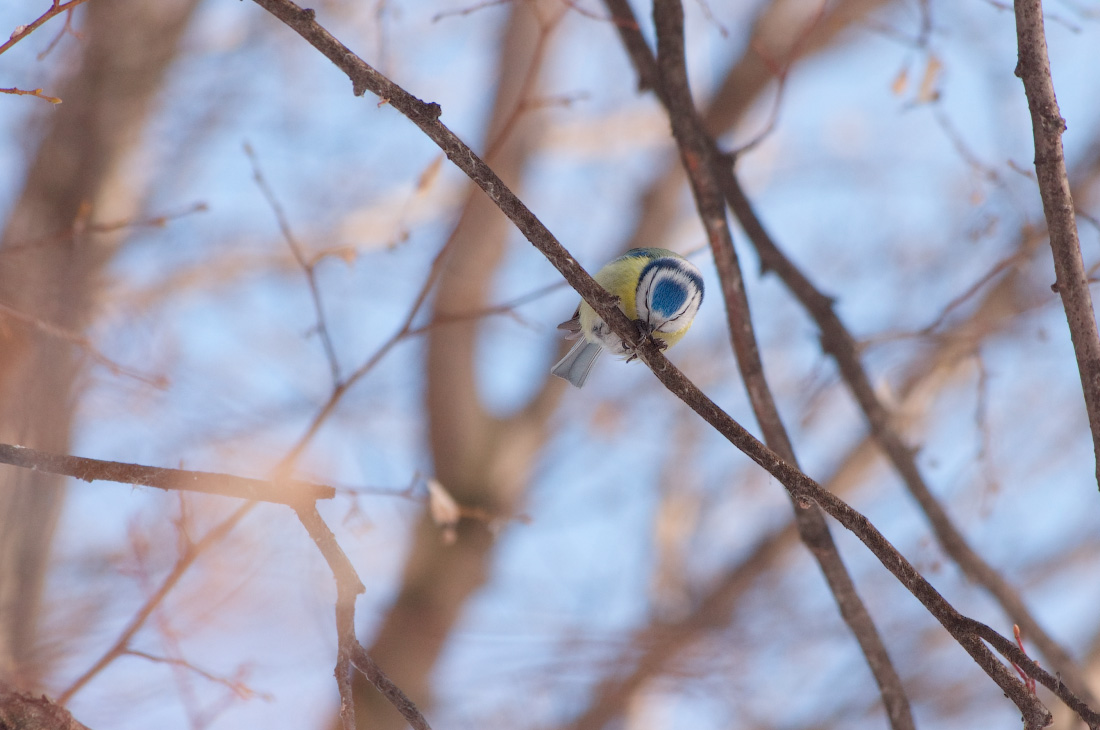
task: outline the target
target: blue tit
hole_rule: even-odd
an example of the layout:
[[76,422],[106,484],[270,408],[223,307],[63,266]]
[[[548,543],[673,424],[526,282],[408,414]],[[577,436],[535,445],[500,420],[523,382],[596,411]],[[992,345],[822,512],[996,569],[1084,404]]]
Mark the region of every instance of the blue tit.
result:
[[[593,278],[619,301],[619,307],[628,317],[637,321],[645,334],[652,335],[662,350],[675,344],[687,333],[703,299],[704,285],[700,272],[691,262],[673,251],[660,248],[635,248],[604,266]],[[552,374],[567,380],[578,388],[583,386],[598,355],[605,349],[619,356],[633,356],[632,348],[613,333],[587,302],[582,300],[572,318],[557,327],[569,333],[566,338],[580,340],[551,370]]]

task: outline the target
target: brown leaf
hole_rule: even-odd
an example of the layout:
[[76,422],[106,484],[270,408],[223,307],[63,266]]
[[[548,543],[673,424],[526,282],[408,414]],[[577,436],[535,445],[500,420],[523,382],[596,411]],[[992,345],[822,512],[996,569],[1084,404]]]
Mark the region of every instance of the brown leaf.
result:
[[436,180],[441,169],[444,156],[441,154],[436,156],[419,177],[416,188],[417,193],[421,193],[428,189]]
[[939,98],[939,81],[943,65],[941,61],[934,54],[930,54],[921,81],[916,101],[919,103],[926,103],[934,101]]
[[895,78],[891,85],[891,91],[896,95],[901,96],[906,90],[908,86],[908,66],[903,66]]
[[442,528],[445,545],[453,544],[456,538],[455,528],[461,516],[461,510],[454,499],[438,480],[430,477],[427,481],[427,486],[429,493],[429,508],[433,521]]

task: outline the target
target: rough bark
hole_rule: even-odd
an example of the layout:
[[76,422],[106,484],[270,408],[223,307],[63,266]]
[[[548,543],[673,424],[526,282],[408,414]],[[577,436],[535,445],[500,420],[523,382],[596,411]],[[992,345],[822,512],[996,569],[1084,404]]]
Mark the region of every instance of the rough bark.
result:
[[89,730],[86,726],[74,719],[71,714],[62,707],[51,702],[44,696],[37,696],[15,692],[0,683],[0,730]]

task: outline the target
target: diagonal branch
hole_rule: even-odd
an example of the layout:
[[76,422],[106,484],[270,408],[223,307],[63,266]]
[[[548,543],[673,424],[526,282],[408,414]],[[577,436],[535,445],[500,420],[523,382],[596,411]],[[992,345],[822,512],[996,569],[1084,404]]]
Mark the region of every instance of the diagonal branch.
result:
[[60,14],[71,11],[77,6],[88,0],[69,0],[69,2],[59,2],[55,0],[50,8],[38,18],[29,24],[18,26],[11,34],[10,38],[0,46],[0,55],[33,32],[44,23]]
[[[632,331],[627,341],[636,342],[637,334],[617,305],[617,301],[592,279],[580,265],[486,163],[439,120],[442,110],[438,104],[425,102],[415,97],[367,64],[316,22],[314,10],[303,9],[290,0],[253,0],[259,5],[293,29],[349,77],[356,95],[361,95],[368,90],[407,117],[441,148],[451,161],[482,189],[528,240],[532,241],[559,271],[570,285],[592,304],[606,321],[615,320]],[[330,403],[313,422],[307,435],[311,435],[334,404]],[[338,393],[334,392],[333,401],[347,389],[359,374],[359,370],[344,382]]]
[[142,627],[155,610],[162,604],[167,596],[199,556],[223,538],[256,506],[256,502],[249,501],[241,505],[224,520],[214,527],[198,542],[189,543],[159,587],[147,600],[127,625],[111,647],[88,669],[60,694],[57,700],[57,705],[64,705],[85,685],[116,659],[129,651],[130,641]]
[[314,330],[319,336],[329,366],[334,387],[339,387],[341,379],[339,362],[327,323],[320,290],[317,283],[316,266],[318,259],[307,260],[301,246],[291,228],[285,212],[276,195],[264,176],[257,154],[249,143],[244,143],[244,151],[252,167],[254,180],[275,216],[277,224],[297,264],[304,273],[314,309],[316,319]]
[[1087,275],[1082,259],[1061,136],[1066,128],[1065,120],[1061,117],[1053,85],[1045,35],[1041,0],[1014,0],[1019,57],[1015,73],[1023,82],[1032,120],[1037,180],[1049,233],[1056,276],[1055,288],[1061,296],[1079,369],[1094,447],[1097,481],[1100,488],[1100,342]]

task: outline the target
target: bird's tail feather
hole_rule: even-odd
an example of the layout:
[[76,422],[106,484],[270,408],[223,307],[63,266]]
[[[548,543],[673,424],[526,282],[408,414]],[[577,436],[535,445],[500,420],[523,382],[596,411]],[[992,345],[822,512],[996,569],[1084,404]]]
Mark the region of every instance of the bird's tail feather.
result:
[[551,373],[568,381],[578,388],[583,387],[595,361],[603,348],[599,345],[583,339],[574,345],[564,357],[552,367]]

